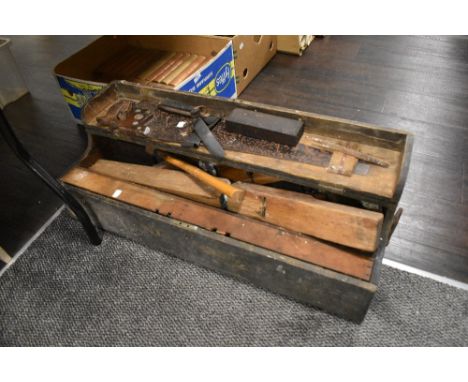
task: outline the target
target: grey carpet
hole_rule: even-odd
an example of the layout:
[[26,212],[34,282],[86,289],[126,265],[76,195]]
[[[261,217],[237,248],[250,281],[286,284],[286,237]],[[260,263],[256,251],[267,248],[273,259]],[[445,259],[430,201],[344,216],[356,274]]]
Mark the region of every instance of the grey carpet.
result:
[[25,346],[48,345],[87,345],[210,346],[252,345],[263,346],[395,346],[429,346],[433,345],[468,346],[468,292],[388,267],[383,268],[380,288],[363,323],[359,326],[271,293],[151,250],[107,233],[102,246],[96,248],[89,245],[78,224],[64,212],[4,274],[0,281],[0,344]]

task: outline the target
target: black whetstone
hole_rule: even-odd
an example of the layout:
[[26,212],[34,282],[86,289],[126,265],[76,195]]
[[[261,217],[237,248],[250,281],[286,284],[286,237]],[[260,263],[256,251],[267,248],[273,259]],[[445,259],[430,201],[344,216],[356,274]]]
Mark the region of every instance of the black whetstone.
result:
[[297,145],[304,131],[304,124],[302,120],[282,117],[274,115],[240,108],[235,108],[225,119],[227,131],[244,135],[250,137],[279,143],[291,146]]

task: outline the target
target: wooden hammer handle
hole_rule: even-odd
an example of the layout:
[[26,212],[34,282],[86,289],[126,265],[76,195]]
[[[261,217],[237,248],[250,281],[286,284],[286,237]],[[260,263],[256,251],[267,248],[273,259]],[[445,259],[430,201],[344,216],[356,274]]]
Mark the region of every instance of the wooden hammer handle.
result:
[[213,176],[198,168],[179,159],[173,157],[169,155],[165,155],[164,158],[165,161],[182,170],[193,176],[204,183],[212,187],[221,193],[226,195],[234,201],[238,202],[242,199],[245,193],[245,190],[240,189],[228,184],[214,176]]

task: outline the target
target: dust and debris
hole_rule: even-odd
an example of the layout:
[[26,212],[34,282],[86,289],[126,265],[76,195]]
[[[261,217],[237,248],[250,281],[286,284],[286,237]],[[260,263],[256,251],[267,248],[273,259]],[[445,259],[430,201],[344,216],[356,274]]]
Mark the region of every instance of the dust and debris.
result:
[[294,147],[264,140],[244,136],[240,134],[229,132],[225,129],[225,121],[221,120],[212,131],[223,147],[233,151],[237,151],[278,158],[279,159],[292,160],[304,163],[308,163],[324,167],[328,165],[331,157],[330,153],[322,151],[312,147],[306,146],[300,143]]
[[276,271],[282,273],[282,274],[286,274],[286,271],[282,265],[278,265],[276,269]]
[[[133,106],[133,111],[128,112],[127,118],[131,118],[133,124],[126,121],[118,121],[113,113],[108,113],[102,118],[98,118],[98,122],[102,128],[104,123],[108,125],[115,126],[125,134],[138,134],[141,132],[131,128],[140,125],[150,126],[151,130],[151,135],[145,134],[158,140],[177,143],[183,143],[193,131],[193,125],[192,118],[183,116],[158,109],[157,103],[148,101],[141,101]],[[264,140],[244,136],[240,134],[228,132],[225,127],[225,121],[222,120],[211,130],[224,149],[233,151],[242,152],[298,162],[311,164],[323,167],[328,166],[331,157],[330,153],[308,146],[304,145],[300,143],[294,147]]]

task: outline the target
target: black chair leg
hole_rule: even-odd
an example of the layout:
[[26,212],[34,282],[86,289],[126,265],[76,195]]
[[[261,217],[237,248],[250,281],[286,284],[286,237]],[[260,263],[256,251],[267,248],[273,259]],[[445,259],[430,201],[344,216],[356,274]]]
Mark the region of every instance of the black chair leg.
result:
[[2,109],[0,107],[0,133],[6,142],[21,161],[41,179],[75,214],[81,223],[92,244],[97,245],[101,244],[102,238],[100,234],[81,204],[67,191],[63,185],[54,178],[38,163],[33,159],[21,143],[15,134]]

